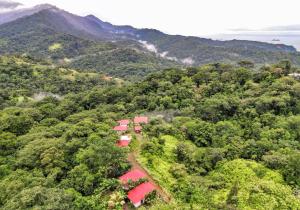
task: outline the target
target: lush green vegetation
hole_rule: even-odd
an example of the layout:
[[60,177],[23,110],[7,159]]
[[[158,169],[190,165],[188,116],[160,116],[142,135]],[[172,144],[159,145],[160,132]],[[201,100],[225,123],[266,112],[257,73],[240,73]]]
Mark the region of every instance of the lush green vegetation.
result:
[[137,42],[129,41],[123,41],[111,42],[100,40],[95,40],[85,34],[78,34],[73,31],[76,29],[71,29],[65,26],[62,22],[64,18],[59,19],[56,13],[52,14],[49,12],[46,11],[21,19],[0,26],[0,55],[15,54],[32,56],[41,59],[46,59],[54,63],[58,66],[69,67],[82,71],[106,73],[111,76],[130,78],[134,79],[165,68],[173,66],[180,66],[175,62],[157,57],[156,55],[145,51]]
[[[286,75],[293,70],[288,62],[284,61],[271,67],[265,67],[256,72],[242,67],[234,68],[228,65],[210,65],[197,68],[192,68],[185,71],[175,70],[166,71],[160,75],[152,75],[143,83],[141,91],[153,97],[149,102],[148,111],[158,106],[160,110],[169,109],[163,115],[165,119],[157,118],[147,128],[148,141],[143,144],[140,160],[157,179],[174,197],[176,201],[182,204],[180,208],[211,209],[265,209],[267,205],[269,209],[296,209],[300,208],[298,189],[300,175],[298,166],[299,162],[299,138],[298,134],[299,106],[298,90],[299,82]],[[157,209],[166,209],[172,207],[158,205]]]
[[116,84],[117,82],[98,73],[81,73],[71,69],[61,68],[56,68],[46,62],[35,60],[29,57],[24,56],[16,57],[9,57],[0,57],[0,107],[3,108],[12,105],[20,105],[25,102],[37,100],[50,95],[60,98],[69,93],[77,93],[101,86],[108,86]]
[[152,54],[144,53],[136,49],[124,48],[126,49],[118,49],[90,55],[84,56],[71,62],[66,65],[72,68],[79,69],[85,69],[89,71],[102,72],[115,76],[132,80],[133,81],[139,78],[139,80],[149,73],[158,71],[165,68],[173,66],[180,66],[174,62],[162,59]]
[[[49,64],[22,57],[1,57],[0,68],[2,94],[0,116],[0,208],[8,209],[120,209],[124,199],[124,193],[116,179],[130,167],[126,159],[128,150],[115,147],[117,136],[111,129],[116,120],[142,113],[151,117],[151,123],[144,128],[144,137],[131,148],[140,151],[138,159],[160,184],[173,198],[168,205],[157,199],[148,206],[153,209],[259,209],[300,209],[299,191],[300,183],[299,163],[300,159],[300,132],[300,82],[287,75],[296,71],[287,60],[272,66],[266,66],[257,71],[252,70],[249,62],[243,62],[236,66],[221,64],[206,65],[198,68],[180,69],[170,69],[150,75],[141,82],[131,83],[115,83],[95,79],[99,75],[80,73],[72,70],[51,68]],[[50,96],[37,100],[24,100],[20,103],[14,103],[15,99],[30,97],[38,91],[50,92],[65,96],[61,98]]]

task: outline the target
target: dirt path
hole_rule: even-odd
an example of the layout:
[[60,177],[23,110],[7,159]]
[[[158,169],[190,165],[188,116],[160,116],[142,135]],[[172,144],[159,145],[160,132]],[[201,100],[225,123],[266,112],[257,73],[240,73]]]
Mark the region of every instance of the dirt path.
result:
[[[137,169],[145,173],[146,174],[146,178],[154,185],[158,193],[164,201],[168,203],[169,202],[171,201],[171,197],[157,184],[156,183],[152,176],[142,167],[138,161],[137,161],[135,152],[130,152],[128,156],[128,160],[132,166],[132,169]],[[137,135],[137,140],[141,143],[143,137],[141,135]]]

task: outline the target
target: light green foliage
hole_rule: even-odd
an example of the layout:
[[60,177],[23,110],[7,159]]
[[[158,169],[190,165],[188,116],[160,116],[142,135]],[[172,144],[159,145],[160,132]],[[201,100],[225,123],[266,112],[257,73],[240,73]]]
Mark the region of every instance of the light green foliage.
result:
[[122,192],[116,192],[110,195],[110,200],[108,202],[108,208],[111,209],[122,210],[123,208],[124,203],[125,205],[124,197],[125,199],[125,194]]
[[48,50],[52,52],[55,51],[60,50],[62,48],[62,44],[58,43],[53,43],[55,44],[50,45],[48,49],[50,49]]
[[[0,109],[10,105],[21,105],[25,103],[36,94],[44,95],[44,97],[56,95],[56,97],[61,99],[62,96],[69,93],[77,93],[82,91],[89,90],[96,86],[114,84],[114,81],[109,81],[104,79],[102,74],[95,73],[88,76],[73,70],[67,69],[63,72],[60,68],[55,68],[47,63],[24,56],[16,57],[1,56],[0,59]],[[30,100],[41,100],[34,98]]]
[[[219,190],[214,190],[213,197],[214,202],[221,206],[232,205],[238,209],[267,209],[288,209],[286,208],[296,209],[300,208],[300,201],[293,196],[291,188],[285,185],[282,176],[278,173],[266,168],[260,164],[250,161],[237,159],[233,161],[220,165],[216,170],[209,174],[208,179],[211,179],[214,186],[224,186]],[[230,198],[232,191],[236,187],[234,195],[235,202]]]
[[[146,165],[149,169],[151,173],[158,181],[161,185],[166,187],[167,189],[171,190],[171,186],[175,183],[175,179],[172,177],[171,170],[175,161],[175,156],[173,152],[173,151],[176,147],[176,146],[179,141],[175,138],[171,136],[161,136],[160,138],[164,140],[163,151],[161,155],[159,155],[152,157],[152,154],[151,157],[152,163],[149,165],[147,158],[142,157],[140,158],[143,164]],[[148,158],[150,157],[149,155]]]

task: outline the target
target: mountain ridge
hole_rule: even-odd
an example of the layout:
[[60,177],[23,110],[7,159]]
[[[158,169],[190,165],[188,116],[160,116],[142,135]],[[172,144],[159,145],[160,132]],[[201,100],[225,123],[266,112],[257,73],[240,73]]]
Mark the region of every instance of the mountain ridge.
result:
[[[40,42],[41,47],[31,42],[37,42],[31,38],[34,37],[38,40],[45,38],[49,45],[54,44],[58,42],[62,45],[68,45],[70,39],[80,39],[82,43],[86,43],[90,41],[100,43],[108,42],[116,46],[114,47],[137,49],[144,55],[148,54],[152,58],[156,57],[159,64],[163,60],[167,63],[177,63],[174,65],[196,66],[209,63],[222,62],[236,63],[242,60],[248,60],[260,64],[273,63],[283,59],[289,59],[295,64],[300,65],[300,55],[293,46],[289,46],[281,44],[271,44],[262,42],[237,40],[223,41],[190,36],[174,35],[169,35],[155,29],[138,29],[128,25],[120,26],[105,22],[93,15],[79,16],[58,8],[48,4],[35,6],[35,14],[27,15],[12,21],[0,24],[0,47],[2,47],[2,53],[5,51],[12,53],[29,53],[35,50],[35,54],[45,54],[46,58],[52,57],[47,50],[47,46]],[[87,53],[86,51],[94,55],[95,49],[90,52],[90,48],[91,44],[87,44],[89,50],[77,51],[78,46],[73,41],[67,53],[62,54],[68,57],[59,57],[59,48],[56,53],[55,58],[61,60],[66,58],[70,60],[79,53]],[[31,47],[28,52],[24,51],[25,48],[24,43]],[[49,30],[51,34],[43,33]],[[88,64],[89,68],[94,64]],[[129,55],[127,50],[124,54]],[[94,56],[92,61],[96,62]],[[77,54],[72,53],[73,49]],[[60,37],[56,39],[52,37]],[[1,20],[2,14],[0,15]]]

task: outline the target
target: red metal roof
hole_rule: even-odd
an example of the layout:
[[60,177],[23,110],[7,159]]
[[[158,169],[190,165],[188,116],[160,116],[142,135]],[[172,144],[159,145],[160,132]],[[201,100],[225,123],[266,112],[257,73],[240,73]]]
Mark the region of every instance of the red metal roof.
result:
[[126,126],[115,126],[113,129],[113,130],[118,131],[127,131],[128,127]]
[[139,124],[139,123],[143,123],[147,124],[148,122],[148,117],[138,116],[134,118],[134,123]]
[[135,169],[133,170],[128,172],[120,177],[119,178],[120,181],[124,184],[125,184],[130,180],[134,182],[135,182],[141,179],[146,177],[146,174],[144,172],[137,169]]
[[150,193],[155,190],[155,186],[149,182],[145,183],[143,183],[137,186],[137,187],[132,190],[128,192],[128,196],[127,196],[129,200],[133,203],[137,203],[141,201]]
[[142,129],[142,127],[140,126],[135,126],[134,129],[136,131],[141,131]]
[[121,125],[127,125],[131,122],[130,121],[129,119],[123,119],[118,121],[117,122]]
[[116,145],[119,147],[127,147],[130,143],[130,141],[123,140],[119,140]]

